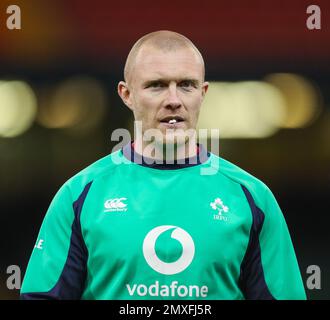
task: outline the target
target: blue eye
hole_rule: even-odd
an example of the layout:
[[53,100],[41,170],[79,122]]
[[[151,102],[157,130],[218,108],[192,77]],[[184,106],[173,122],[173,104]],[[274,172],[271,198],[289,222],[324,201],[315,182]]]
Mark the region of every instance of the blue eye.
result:
[[190,82],[184,81],[186,82],[182,82],[181,85],[182,86],[189,86],[192,84]]
[[180,87],[181,87],[186,90],[189,90],[193,88],[194,86],[192,82],[190,81],[184,81],[180,83]]
[[156,82],[151,84],[148,86],[154,88],[159,88],[164,87],[164,84],[160,82]]

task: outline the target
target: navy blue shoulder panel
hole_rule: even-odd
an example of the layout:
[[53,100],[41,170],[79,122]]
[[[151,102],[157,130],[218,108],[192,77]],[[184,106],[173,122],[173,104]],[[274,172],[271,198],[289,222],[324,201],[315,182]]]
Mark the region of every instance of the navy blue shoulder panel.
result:
[[85,186],[83,191],[76,201],[73,203],[74,215],[74,220],[72,226],[72,230],[69,249],[67,259],[61,274],[55,286],[49,292],[26,293],[21,295],[20,299],[24,300],[29,299],[42,299],[67,300],[80,299],[84,290],[87,273],[87,267],[88,251],[82,236],[80,217],[83,205],[92,183],[92,181]]
[[246,299],[255,300],[275,300],[275,299],[270,292],[265,280],[264,273],[261,261],[261,252],[259,240],[259,236],[264,222],[264,213],[257,207],[251,194],[246,187],[242,185],[242,188],[251,209],[253,221],[251,226],[249,242],[245,255],[241,264],[239,283],[240,288]]

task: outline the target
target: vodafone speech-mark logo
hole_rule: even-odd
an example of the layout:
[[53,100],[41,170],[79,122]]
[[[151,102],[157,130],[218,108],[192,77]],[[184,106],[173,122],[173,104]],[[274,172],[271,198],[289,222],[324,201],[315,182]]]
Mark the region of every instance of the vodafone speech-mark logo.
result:
[[[194,243],[192,237],[184,230],[176,226],[168,225],[159,226],[151,230],[146,236],[143,243],[143,253],[146,261],[150,267],[161,274],[170,275],[176,274],[183,271],[189,266],[193,259],[195,251]],[[163,261],[159,259],[156,253],[155,248],[156,242],[158,238],[161,234],[165,232],[170,229],[174,229],[171,234],[171,238],[179,241],[182,246],[182,252],[181,256],[177,261],[169,263]]]

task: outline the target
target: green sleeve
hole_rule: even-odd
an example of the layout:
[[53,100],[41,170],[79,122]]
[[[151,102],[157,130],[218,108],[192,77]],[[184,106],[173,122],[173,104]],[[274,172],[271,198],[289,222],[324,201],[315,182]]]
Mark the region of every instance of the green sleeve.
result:
[[73,201],[68,185],[65,183],[55,196],[51,203],[43,221],[35,246],[32,252],[24,278],[21,290],[21,299],[71,299],[80,298],[84,279],[86,272],[86,258],[87,254],[81,234],[79,216],[84,198],[87,195],[86,188],[77,201]]
[[264,198],[264,203],[260,209],[264,215],[264,219],[259,236],[261,256],[261,260],[264,272],[265,280],[272,295],[275,299],[283,299],[287,300],[300,299],[306,299],[306,295],[297,260],[287,224],[280,208],[274,196],[270,190],[266,187]]

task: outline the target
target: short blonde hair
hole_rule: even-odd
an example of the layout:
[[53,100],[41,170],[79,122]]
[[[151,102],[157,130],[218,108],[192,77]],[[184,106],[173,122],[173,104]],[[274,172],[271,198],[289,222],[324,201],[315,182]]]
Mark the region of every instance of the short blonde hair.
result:
[[149,33],[140,38],[133,46],[130,51],[126,60],[124,71],[124,76],[125,82],[127,82],[135,61],[136,57],[142,46],[149,45],[157,49],[167,52],[173,51],[186,48],[192,48],[197,54],[200,58],[202,63],[203,69],[203,80],[205,76],[205,69],[204,60],[200,52],[194,44],[186,37],[178,33],[172,31],[162,30]]

